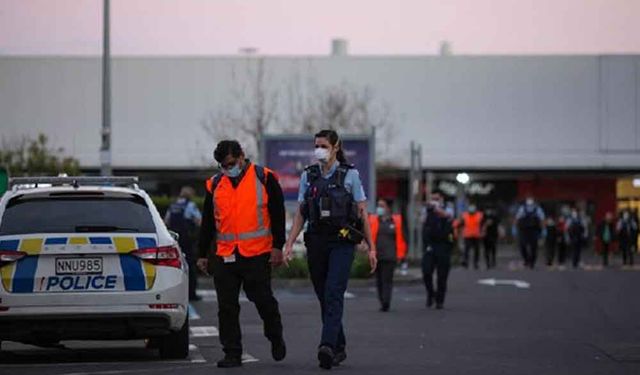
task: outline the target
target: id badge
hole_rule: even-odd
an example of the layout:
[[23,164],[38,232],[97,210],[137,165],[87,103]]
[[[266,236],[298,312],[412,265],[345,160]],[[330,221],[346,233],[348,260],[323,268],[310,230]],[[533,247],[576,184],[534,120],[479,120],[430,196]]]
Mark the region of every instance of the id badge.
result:
[[226,265],[228,263],[232,263],[236,262],[236,255],[234,254],[231,255],[226,257],[223,257],[223,261]]

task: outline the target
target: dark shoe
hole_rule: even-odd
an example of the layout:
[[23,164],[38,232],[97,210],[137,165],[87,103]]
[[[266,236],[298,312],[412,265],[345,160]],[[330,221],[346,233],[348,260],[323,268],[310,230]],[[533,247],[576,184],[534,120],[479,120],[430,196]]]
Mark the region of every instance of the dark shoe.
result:
[[346,360],[347,356],[346,351],[342,350],[343,351],[336,352],[334,358],[333,362],[333,366],[338,366],[343,362]]
[[434,303],[434,301],[432,297],[428,297],[427,299],[426,306],[428,308],[432,308],[432,307]]
[[386,303],[383,303],[380,309],[380,311],[384,312],[388,312],[390,308],[390,304]]
[[286,356],[287,351],[286,349],[286,345],[283,339],[279,340],[271,343],[271,350],[272,358],[276,361],[282,361]]
[[226,368],[241,367],[242,365],[241,357],[225,355],[224,359],[221,360],[217,362],[217,367],[220,368]]
[[443,309],[443,303],[437,303],[436,305],[436,309],[440,310]]
[[328,346],[323,345],[319,347],[318,354],[319,366],[324,369],[329,370],[331,369],[334,361],[335,356],[332,349]]

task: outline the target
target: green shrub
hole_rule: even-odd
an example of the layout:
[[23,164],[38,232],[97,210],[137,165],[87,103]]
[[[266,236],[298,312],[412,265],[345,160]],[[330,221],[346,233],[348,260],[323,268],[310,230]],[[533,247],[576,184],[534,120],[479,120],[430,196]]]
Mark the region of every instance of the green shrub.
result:
[[350,278],[364,279],[368,279],[371,275],[371,268],[369,263],[368,254],[357,251],[355,255],[350,274]]
[[273,274],[275,278],[289,279],[293,279],[308,278],[309,274],[307,262],[306,258],[299,257],[295,257],[288,262],[288,267],[284,265],[274,269]]

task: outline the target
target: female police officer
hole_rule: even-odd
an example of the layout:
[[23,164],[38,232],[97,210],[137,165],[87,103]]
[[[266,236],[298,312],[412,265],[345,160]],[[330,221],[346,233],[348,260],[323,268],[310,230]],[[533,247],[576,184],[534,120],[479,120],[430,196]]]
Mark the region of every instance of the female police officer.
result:
[[322,335],[318,353],[320,368],[329,369],[346,359],[346,342],[342,322],[344,298],[354,254],[355,245],[365,240],[369,246],[369,259],[373,273],[377,264],[375,244],[372,240],[366,209],[366,199],[358,171],[351,165],[347,164],[338,134],[332,130],[323,130],[315,135],[315,157],[319,163],[307,167],[301,177],[299,195],[300,206],[295,216],[291,232],[285,247],[285,259],[291,258],[293,245],[306,220],[308,224],[304,236],[311,281],[321,306],[322,322]]

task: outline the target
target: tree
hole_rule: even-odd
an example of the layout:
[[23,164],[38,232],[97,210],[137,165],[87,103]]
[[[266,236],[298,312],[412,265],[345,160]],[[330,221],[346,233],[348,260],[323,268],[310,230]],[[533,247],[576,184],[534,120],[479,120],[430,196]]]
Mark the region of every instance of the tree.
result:
[[41,133],[34,139],[23,137],[17,142],[8,142],[4,139],[0,151],[0,164],[6,167],[9,172],[10,176],[31,176],[56,175],[60,173],[65,173],[69,175],[78,175],[80,172],[80,166],[78,161],[71,157],[63,156],[64,148],[51,149],[48,145],[48,140],[47,136]]
[[278,103],[278,92],[270,88],[265,66],[264,58],[248,58],[246,62],[245,73],[242,77],[238,77],[234,66],[232,70],[232,79],[233,87],[231,91],[231,100],[218,112],[210,112],[201,124],[206,133],[216,141],[228,138],[238,138],[242,141],[246,154],[255,156],[260,155],[262,136],[270,131],[276,118]]
[[338,85],[332,85],[321,88],[317,82],[313,70],[309,69],[304,83],[297,73],[292,74],[286,89],[285,101],[281,101],[282,93],[272,87],[264,58],[248,58],[246,64],[245,74],[240,78],[236,73],[236,69],[232,68],[232,79],[231,100],[219,112],[210,112],[202,122],[203,129],[216,141],[226,138],[238,138],[245,147],[248,155],[260,155],[261,139],[264,134],[279,132],[298,134],[312,134],[322,129],[333,129],[343,134],[357,134],[368,135],[375,128],[378,147],[377,157],[381,161],[385,159],[394,135],[389,106],[383,102],[375,100],[372,90],[367,87],[357,87],[344,82]]

